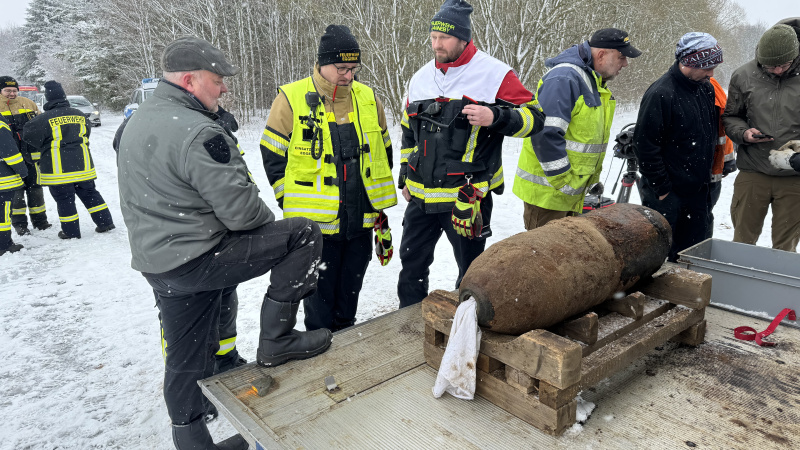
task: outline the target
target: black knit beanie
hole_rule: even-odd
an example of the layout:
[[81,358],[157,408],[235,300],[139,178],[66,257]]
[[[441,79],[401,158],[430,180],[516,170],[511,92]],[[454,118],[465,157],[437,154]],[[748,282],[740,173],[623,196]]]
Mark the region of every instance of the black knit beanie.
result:
[[461,40],[469,42],[471,39],[471,26],[470,15],[473,10],[472,6],[464,0],[446,0],[440,9],[434,16],[431,22],[431,26],[430,31],[436,31],[451,35]]
[[341,25],[329,25],[320,40],[318,52],[318,62],[320,66],[337,63],[360,63],[360,51],[358,43],[355,37],[347,26]]
[[54,101],[52,100],[66,99],[66,94],[60,83],[53,80],[48,81],[44,84],[45,92],[45,98],[47,102]]
[[18,84],[16,80],[10,76],[3,76],[1,77],[0,78],[0,90],[4,88],[10,87],[19,88]]

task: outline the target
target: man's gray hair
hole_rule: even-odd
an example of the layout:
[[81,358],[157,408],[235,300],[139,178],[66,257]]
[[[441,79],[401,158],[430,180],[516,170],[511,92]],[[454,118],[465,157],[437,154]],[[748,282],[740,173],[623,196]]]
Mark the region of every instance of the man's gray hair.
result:
[[201,71],[199,70],[195,70],[193,71],[189,71],[167,72],[163,72],[163,77],[165,80],[175,84],[178,84],[183,75],[189,73],[196,75]]

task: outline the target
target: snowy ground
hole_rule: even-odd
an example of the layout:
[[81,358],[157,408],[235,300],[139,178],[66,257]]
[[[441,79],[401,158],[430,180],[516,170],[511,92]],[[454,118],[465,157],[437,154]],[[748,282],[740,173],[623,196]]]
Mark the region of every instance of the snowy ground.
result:
[[[22,252],[0,256],[0,283],[2,295],[0,341],[5,342],[0,371],[3,386],[0,401],[0,449],[172,448],[169,421],[161,394],[163,372],[157,315],[151,290],[142,277],[130,268],[130,251],[118,200],[115,155],[110,144],[122,117],[107,114],[101,127],[92,130],[91,149],[98,171],[97,185],[111,211],[118,229],[106,234],[97,234],[87,212],[79,205],[83,239],[59,241],[55,202],[46,194],[48,218],[56,227],[14,240],[26,246]],[[358,314],[359,322],[397,309],[396,281],[400,266],[399,257],[385,267],[372,263],[367,273]],[[506,194],[495,198],[491,243],[522,231],[522,202],[510,191],[522,141],[510,139],[504,147]],[[263,277],[239,286],[239,350],[246,359],[253,360],[257,345],[260,303],[269,278]],[[262,190],[262,198],[276,213],[280,214],[262,166],[258,145],[262,121],[238,133],[247,163]],[[431,289],[452,289],[457,272],[445,238],[438,245],[430,280]],[[725,178],[721,198],[716,208],[715,238],[732,239],[729,208],[734,175]],[[613,159],[609,150],[604,166],[609,176],[603,175],[609,194],[623,162]],[[398,246],[405,203],[387,211]],[[620,112],[614,122],[612,138],[623,125],[636,121],[636,111]],[[212,434],[220,439],[233,433],[232,427],[223,419],[211,423]],[[399,158],[399,126],[391,132],[395,148],[395,176]],[[770,246],[770,217],[758,245]],[[631,202],[639,202],[635,191]]]

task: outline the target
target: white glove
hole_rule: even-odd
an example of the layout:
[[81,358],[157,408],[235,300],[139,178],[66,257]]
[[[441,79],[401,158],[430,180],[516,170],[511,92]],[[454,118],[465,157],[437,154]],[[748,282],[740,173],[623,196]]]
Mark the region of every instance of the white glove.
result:
[[789,160],[795,153],[800,152],[800,140],[792,140],[783,145],[779,150],[771,150],[770,153],[769,160],[773,167],[780,169],[793,170],[792,166],[790,164]]
[[789,149],[795,152],[800,152],[800,140],[793,140],[789,141],[781,147],[780,147],[779,151],[781,151]]
[[773,167],[780,169],[793,170],[790,164],[789,160],[796,152],[790,149],[784,150],[771,150],[770,153],[769,160]]

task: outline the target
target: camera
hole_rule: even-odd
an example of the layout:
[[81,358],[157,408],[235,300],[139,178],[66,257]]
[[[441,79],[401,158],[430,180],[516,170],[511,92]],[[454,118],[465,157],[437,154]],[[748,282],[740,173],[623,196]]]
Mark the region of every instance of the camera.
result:
[[614,157],[627,160],[636,158],[633,148],[633,139],[635,128],[635,123],[625,125],[615,138],[616,145],[613,147]]

